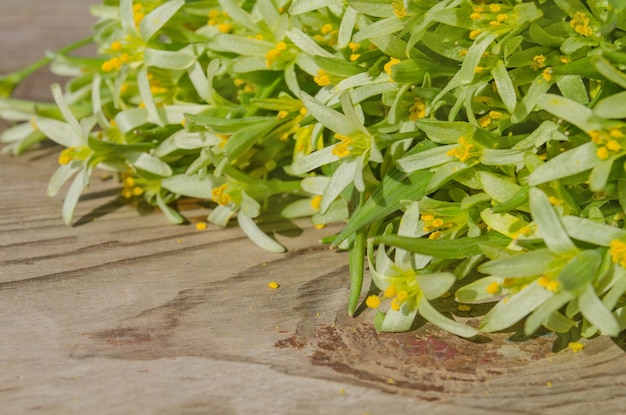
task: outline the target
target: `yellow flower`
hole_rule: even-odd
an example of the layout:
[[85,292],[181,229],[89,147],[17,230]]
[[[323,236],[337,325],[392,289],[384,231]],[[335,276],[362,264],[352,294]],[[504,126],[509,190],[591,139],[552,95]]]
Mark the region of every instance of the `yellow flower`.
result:
[[225,183],[220,186],[216,188],[212,189],[212,193],[211,200],[222,206],[228,205],[231,201],[230,195],[226,193],[227,187],[228,189],[228,184]]
[[403,18],[406,14],[406,10],[402,2],[394,2],[392,3],[393,11],[394,15],[398,18]]
[[622,267],[626,267],[626,243],[622,241],[616,239],[611,241],[609,247],[609,251],[611,258],[614,263],[619,263]]
[[391,78],[392,74],[392,67],[397,64],[400,63],[400,60],[392,57],[384,66],[384,70]]
[[322,86],[322,87],[326,86],[331,85],[331,81],[329,76],[327,72],[321,69],[319,71],[318,69],[318,74],[314,77],[314,81],[316,82],[318,86]]
[[536,69],[545,67],[546,57],[543,55],[537,55],[533,57],[531,67],[532,69]]
[[468,160],[471,156],[471,152],[474,147],[473,144],[469,143],[465,137],[461,137],[459,140],[459,146],[455,147],[447,152],[446,155],[456,157],[459,161],[464,162]]
[[340,158],[344,158],[350,154],[349,143],[350,142],[340,142],[334,146],[331,152],[335,155]]
[[58,158],[58,163],[61,165],[66,165],[70,163],[73,159],[73,155],[74,149],[73,147],[69,147],[71,148],[64,149],[60,154]]
[[414,99],[414,104],[410,107],[409,112],[409,118],[411,121],[415,121],[424,118],[426,115],[426,106],[422,99],[418,97]]
[[552,79],[552,68],[550,67],[546,68],[542,71],[542,77],[546,82],[550,82]]
[[590,21],[586,14],[582,12],[576,12],[573,17],[570,21],[570,25],[575,31],[577,33],[585,37],[587,37],[593,34],[593,31],[589,24]]

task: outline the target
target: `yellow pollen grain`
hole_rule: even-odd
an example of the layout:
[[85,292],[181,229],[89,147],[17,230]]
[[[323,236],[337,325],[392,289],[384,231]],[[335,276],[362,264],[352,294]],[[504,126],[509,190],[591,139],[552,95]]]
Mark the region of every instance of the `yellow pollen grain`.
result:
[[495,294],[500,291],[500,286],[498,282],[494,281],[489,284],[488,285],[486,288],[487,293],[491,294]]
[[597,157],[602,160],[605,160],[609,158],[609,152],[607,148],[603,146],[601,147],[599,147],[596,152]]
[[537,279],[538,286],[539,285],[545,288],[549,285],[550,281],[549,278],[545,277],[546,276],[542,276]]
[[618,151],[622,149],[622,147],[618,141],[614,140],[610,140],[606,143],[606,147],[611,151]]
[[474,40],[483,32],[479,29],[475,29],[477,30],[472,30],[469,34],[469,38],[472,40]]
[[396,298],[400,301],[405,301],[408,297],[408,293],[404,290],[397,293]]
[[457,308],[457,310],[463,312],[467,312],[471,311],[472,307],[468,305],[464,304],[459,304]]
[[268,283],[267,286],[272,289],[277,289],[281,286],[280,285],[279,283],[275,281],[272,281]]
[[442,226],[444,223],[444,222],[441,218],[437,218],[432,221],[432,226],[437,228]]
[[490,21],[489,24],[491,26],[496,27],[501,25],[501,22],[496,20],[492,21]]
[[385,289],[384,294],[383,294],[385,298],[390,298],[395,296],[397,291],[396,286],[392,284]]
[[196,230],[201,231],[206,230],[208,225],[207,224],[206,222],[202,221],[197,223],[196,224],[195,226]]
[[358,60],[361,55],[359,54],[353,53],[355,54],[351,54],[349,59],[350,59],[351,62],[353,62],[357,60]]
[[501,6],[498,4],[490,4],[489,6],[489,10],[493,13],[499,13],[501,10]]
[[397,299],[393,299],[390,305],[391,309],[395,311],[399,311],[401,307],[401,303]]
[[502,22],[503,22],[508,19],[508,15],[506,14],[498,14],[496,17],[497,21]]
[[380,298],[376,295],[370,295],[372,296],[368,296],[366,300],[366,304],[369,308],[376,309],[380,306],[381,302]]
[[310,204],[313,209],[317,211],[318,210],[319,210],[321,205],[322,197],[321,195],[316,195],[311,198]]
[[609,135],[613,138],[623,138],[624,136],[624,134],[620,129],[616,128],[611,128],[609,131]]
[[557,292],[560,288],[560,284],[558,281],[554,280],[552,282],[551,280],[545,288],[550,291],[553,292]]
[[283,119],[287,117],[289,114],[289,112],[285,110],[280,110],[277,114],[277,118],[279,119]]
[[569,342],[567,347],[575,353],[577,353],[583,350],[585,346],[583,343],[579,342]]
[[392,67],[397,64],[400,63],[400,60],[392,57],[384,66],[384,71],[390,76],[392,76]]
[[482,14],[478,12],[473,12],[475,13],[470,14],[470,19],[471,19],[475,21],[482,19]]
[[229,33],[231,32],[233,28],[232,24],[228,23],[222,23],[218,25],[218,30],[223,33]]
[[325,24],[321,27],[320,32],[321,33],[324,35],[328,34],[329,33],[333,30],[333,26],[331,24],[327,23],[328,24]]
[[113,41],[110,46],[111,50],[115,51],[119,51],[122,47],[122,45],[120,41]]
[[433,231],[428,237],[428,239],[432,240],[436,240],[441,238],[441,234],[442,235],[440,231]]

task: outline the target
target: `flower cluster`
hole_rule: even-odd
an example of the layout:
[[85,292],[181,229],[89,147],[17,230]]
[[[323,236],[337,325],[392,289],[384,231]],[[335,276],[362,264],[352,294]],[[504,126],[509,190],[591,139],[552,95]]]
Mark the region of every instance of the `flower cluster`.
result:
[[[0,103],[22,122],[0,136],[14,154],[47,137],[63,146],[49,190],[54,195],[71,179],[62,219],[70,224],[78,198],[96,167],[117,173],[123,198],[144,201],[158,208],[172,223],[188,223],[176,206],[181,196],[206,200],[207,214],[198,229],[209,223],[225,227],[233,219],[257,245],[277,253],[285,249],[256,223],[269,210],[288,218],[310,216],[316,228],[335,222],[346,226],[328,242],[349,249],[351,281],[348,314],[353,314],[361,297],[365,260],[373,282],[366,306],[376,310],[375,326],[382,331],[410,330],[417,315],[455,334],[471,338],[479,332],[503,331],[523,321],[527,335],[543,327],[568,337],[618,334],[626,324],[626,232],[623,228],[626,209],[624,64],[622,16],[594,2],[480,1],[439,2],[399,1],[377,2],[332,2],[321,8],[306,2],[233,1],[215,2],[175,0],[121,0],[93,10],[100,19],[92,36],[99,54],[93,59],[70,59],[70,51],[86,43],[81,41],[21,72],[0,79],[0,92],[6,96],[25,76],[54,57],[67,72],[81,74],[63,92],[60,86],[53,86],[54,106],[30,105],[8,99]],[[496,303],[474,327],[456,318],[482,302]],[[442,311],[438,305],[455,301],[458,306]]]

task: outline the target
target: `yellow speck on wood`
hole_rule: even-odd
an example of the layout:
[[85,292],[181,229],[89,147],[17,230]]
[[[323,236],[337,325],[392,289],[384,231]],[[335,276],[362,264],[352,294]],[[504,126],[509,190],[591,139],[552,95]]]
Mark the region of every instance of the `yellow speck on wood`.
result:
[[278,289],[280,287],[279,283],[275,281],[272,281],[267,284],[268,287],[274,289]]

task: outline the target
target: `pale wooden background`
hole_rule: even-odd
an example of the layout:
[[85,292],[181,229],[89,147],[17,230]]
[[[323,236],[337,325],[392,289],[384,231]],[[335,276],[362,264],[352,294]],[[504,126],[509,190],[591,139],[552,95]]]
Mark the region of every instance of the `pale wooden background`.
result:
[[[518,341],[512,332],[466,341],[446,334],[427,324],[405,334],[376,334],[369,311],[354,319],[347,317],[345,307],[348,290],[346,254],[330,251],[317,243],[318,238],[339,228],[316,231],[302,221],[299,228],[273,225],[291,252],[279,255],[266,253],[251,245],[237,228],[196,231],[192,225],[172,226],[160,214],[142,214],[121,202],[116,181],[97,179],[79,205],[74,227],[62,226],[60,216],[61,198],[45,197],[47,179],[56,167],[57,147],[46,145],[21,157],[0,156],[0,414],[394,414],[399,413],[462,414],[625,414],[626,359],[618,343],[604,336],[589,342],[582,353],[552,352],[552,336]],[[0,4],[0,74],[19,68],[48,50],[60,47],[89,33],[88,2],[81,0],[3,0]],[[52,77],[43,71],[18,90],[17,96],[47,100]],[[191,201],[180,205],[190,219],[200,220],[208,212]],[[265,286],[271,279],[281,282],[281,288],[273,291]]]

